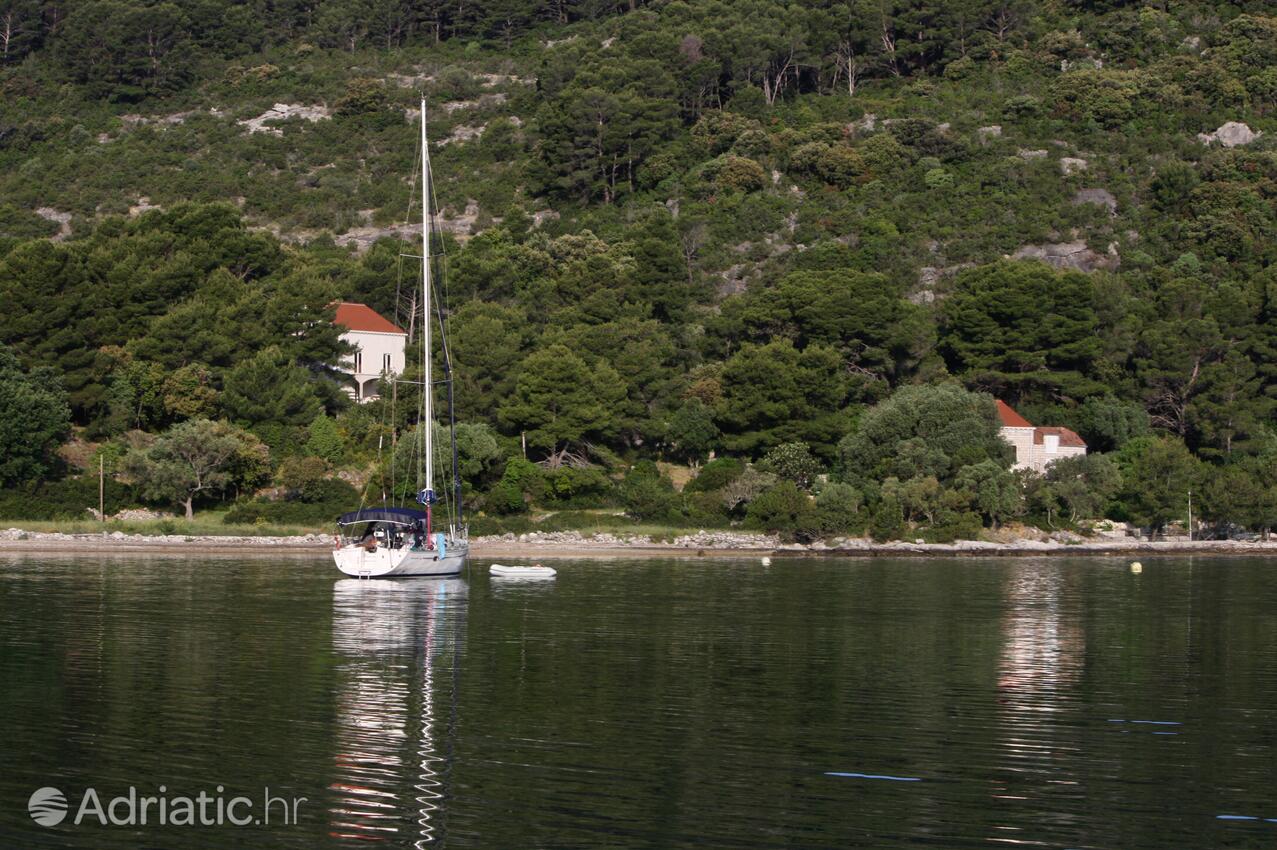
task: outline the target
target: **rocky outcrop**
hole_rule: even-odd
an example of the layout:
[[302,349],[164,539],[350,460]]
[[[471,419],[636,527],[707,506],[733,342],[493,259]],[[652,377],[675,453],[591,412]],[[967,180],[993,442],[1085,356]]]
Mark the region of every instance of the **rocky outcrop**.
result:
[[236,121],[238,125],[246,127],[248,133],[267,133],[279,136],[283,134],[282,128],[267,125],[276,122],[296,118],[312,122],[331,118],[331,111],[326,107],[321,105],[307,106],[299,104],[277,103],[257,117]]
[[140,196],[135,203],[129,207],[128,213],[130,217],[135,217],[149,211],[162,209],[161,205],[153,204],[148,196]]
[[1245,123],[1237,122],[1227,122],[1211,133],[1199,133],[1197,139],[1205,145],[1217,143],[1226,148],[1230,148],[1247,145],[1259,138],[1263,133],[1252,131]]
[[120,121],[127,127],[152,125],[165,126],[183,125],[188,119],[203,115],[208,115],[214,118],[223,118],[227,113],[223,110],[216,108],[211,108],[207,110],[189,110],[161,116],[145,116],[138,114],[125,114],[120,116]]
[[[357,253],[364,253],[378,240],[385,237],[391,237],[415,243],[421,240],[421,224],[398,224],[384,227],[369,225],[350,228],[343,233],[333,237],[337,244],[353,247]],[[452,233],[458,241],[464,243],[474,234],[480,211],[478,202],[470,198],[464,211],[454,216],[449,216],[446,211],[436,216],[435,223],[439,230]],[[501,219],[494,217],[492,222],[499,223]],[[287,238],[287,234],[280,234],[281,238]]]
[[542,227],[546,222],[553,221],[558,221],[560,218],[560,213],[552,209],[545,209],[534,211],[531,216],[534,227]]
[[938,284],[943,280],[956,274],[963,269],[974,267],[975,263],[967,262],[948,266],[925,266],[919,269],[917,284],[907,295],[908,300],[915,304],[926,304],[934,302],[937,296],[935,290]]
[[1087,170],[1089,166],[1088,160],[1078,157],[1062,157],[1060,161],[1061,174],[1070,175]]
[[50,207],[40,207],[35,210],[35,214],[42,218],[55,223],[59,226],[58,232],[51,237],[52,241],[59,242],[64,240],[70,236],[72,232],[71,225],[72,213],[60,211]]
[[1109,244],[1106,254],[1100,254],[1090,249],[1083,239],[1069,242],[1022,246],[1010,255],[1011,259],[1033,259],[1042,261],[1058,269],[1067,269],[1087,272],[1115,270],[1121,265],[1116,243]]
[[442,104],[443,111],[449,114],[456,111],[482,108],[505,103],[508,99],[506,93],[496,92],[498,93],[485,94],[474,100],[449,101]]
[[1073,205],[1094,204],[1105,207],[1111,215],[1115,215],[1117,208],[1117,200],[1108,190],[1101,188],[1078,189],[1073,198]]
[[873,113],[867,113],[858,120],[847,125],[847,129],[854,134],[863,133],[870,133],[875,130],[877,122],[877,116]]

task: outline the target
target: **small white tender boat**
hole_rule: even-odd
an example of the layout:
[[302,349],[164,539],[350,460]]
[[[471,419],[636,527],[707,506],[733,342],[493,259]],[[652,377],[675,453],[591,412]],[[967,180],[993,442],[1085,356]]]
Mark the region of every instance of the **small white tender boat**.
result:
[[541,565],[524,566],[512,565],[492,564],[490,568],[490,575],[507,578],[552,578],[557,574],[555,569]]

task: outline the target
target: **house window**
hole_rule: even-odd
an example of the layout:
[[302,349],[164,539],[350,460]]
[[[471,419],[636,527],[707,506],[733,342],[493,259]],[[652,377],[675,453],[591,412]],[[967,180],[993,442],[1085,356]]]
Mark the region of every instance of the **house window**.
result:
[[391,373],[391,355],[387,353],[383,355],[383,372],[387,373]]
[[362,373],[362,352],[356,351],[354,355],[354,372],[357,374]]

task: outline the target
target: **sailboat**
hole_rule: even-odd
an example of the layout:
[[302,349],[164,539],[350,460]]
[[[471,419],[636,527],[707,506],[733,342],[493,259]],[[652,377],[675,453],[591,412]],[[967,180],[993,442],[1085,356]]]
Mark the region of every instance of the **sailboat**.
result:
[[435,452],[432,345],[433,339],[431,261],[430,166],[426,119],[426,102],[422,98],[420,118],[422,179],[422,287],[423,399],[420,429],[424,434],[424,467],[423,488],[417,493],[418,508],[383,504],[378,507],[362,507],[339,517],[334,559],[338,568],[347,575],[362,578],[457,575],[464,569],[468,555],[468,534],[463,522],[453,406],[451,364],[441,310],[437,310],[447,391],[452,465],[452,493],[444,527],[436,528]]

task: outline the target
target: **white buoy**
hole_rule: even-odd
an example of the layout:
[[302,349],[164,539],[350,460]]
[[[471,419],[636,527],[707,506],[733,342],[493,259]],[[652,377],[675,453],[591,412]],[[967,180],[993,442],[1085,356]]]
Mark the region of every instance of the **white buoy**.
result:
[[1142,573],[1142,564],[1137,561],[1130,563],[1130,569],[1131,573],[1137,575]]
[[771,565],[771,558],[768,556],[763,556],[760,560],[762,566],[766,567]]

